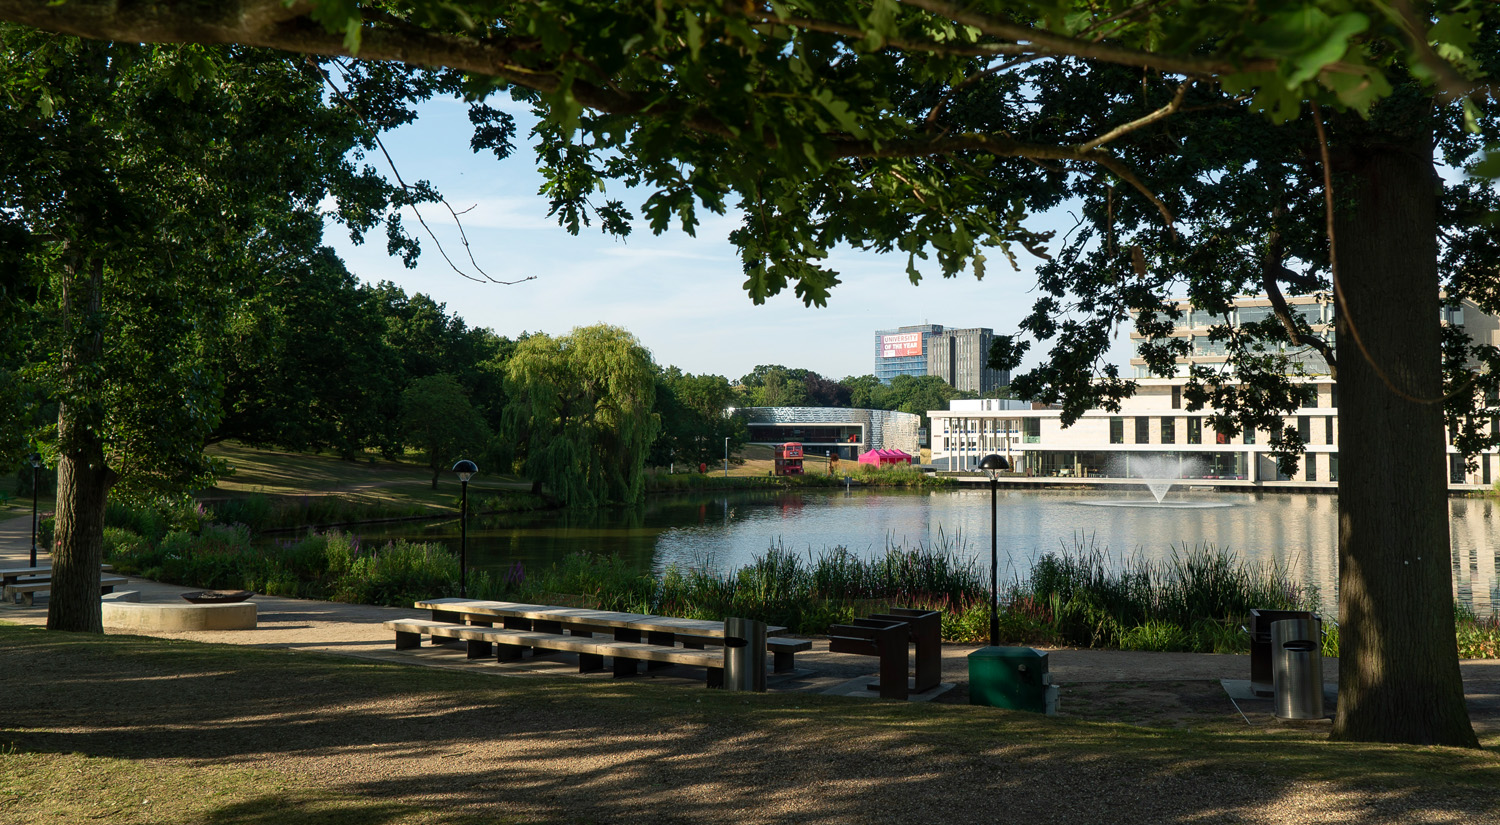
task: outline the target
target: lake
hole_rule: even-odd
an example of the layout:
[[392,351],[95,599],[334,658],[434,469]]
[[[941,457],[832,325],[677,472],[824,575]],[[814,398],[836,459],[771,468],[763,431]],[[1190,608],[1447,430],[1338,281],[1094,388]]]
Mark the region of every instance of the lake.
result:
[[[810,554],[840,546],[872,556],[892,545],[940,544],[979,559],[981,569],[988,571],[990,528],[989,490],[985,488],[933,492],[859,488],[691,495],[656,498],[641,507],[473,518],[470,524],[467,554],[471,568],[505,568],[519,561],[528,569],[544,567],[572,552],[618,555],[639,568],[660,571],[671,565],[732,570],[775,545]],[[1166,501],[1179,507],[1099,506],[1108,503],[1144,504],[1152,500],[1143,487],[1142,492],[1000,490],[998,502],[1000,572],[1003,581],[1026,574],[1030,560],[1043,553],[1089,544],[1106,549],[1117,562],[1135,553],[1152,560],[1169,558],[1174,549],[1212,544],[1253,562],[1278,562],[1301,582],[1317,587],[1328,610],[1337,598],[1336,496],[1310,493],[1169,493]],[[1500,551],[1500,503],[1493,499],[1450,499],[1455,596],[1486,616],[1500,603],[1496,572]],[[366,541],[398,538],[446,543],[458,550],[458,524],[455,520],[374,526],[353,530]]]

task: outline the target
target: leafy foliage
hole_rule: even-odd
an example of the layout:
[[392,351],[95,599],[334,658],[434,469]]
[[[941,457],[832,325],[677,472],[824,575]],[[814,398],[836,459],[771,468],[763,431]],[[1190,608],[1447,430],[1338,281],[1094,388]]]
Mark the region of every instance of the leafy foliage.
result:
[[660,425],[655,406],[656,369],[648,352],[625,330],[605,325],[578,328],[558,339],[540,333],[521,340],[506,365],[504,387],[509,400],[503,416],[502,434],[517,452],[517,471],[545,484],[551,492],[570,505],[591,506],[608,502],[636,502],[642,497],[644,462]]

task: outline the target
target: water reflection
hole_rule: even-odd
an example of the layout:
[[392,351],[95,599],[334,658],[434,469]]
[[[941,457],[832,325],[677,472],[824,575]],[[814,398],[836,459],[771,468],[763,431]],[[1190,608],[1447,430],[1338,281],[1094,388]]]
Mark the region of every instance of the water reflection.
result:
[[[670,565],[727,569],[742,565],[775,544],[808,554],[842,545],[862,555],[882,552],[888,545],[943,544],[975,557],[987,569],[989,548],[989,491],[983,488],[950,492],[914,492],[890,490],[826,490],[696,495],[657,499],[640,508],[534,514],[475,519],[470,526],[468,556],[476,567],[500,568],[520,561],[528,568],[543,567],[572,552],[616,555],[641,569],[661,570]],[[1242,494],[1172,493],[1173,498],[1231,503],[1232,507],[1199,509],[1113,508],[1081,505],[1106,498],[1119,499],[1119,492],[1011,490],[999,493],[1001,577],[1023,577],[1032,560],[1044,552],[1089,545],[1107,549],[1116,560],[1137,554],[1152,560],[1167,559],[1173,550],[1212,544],[1253,562],[1276,562],[1291,570],[1296,580],[1319,589],[1326,609],[1337,599],[1337,536],[1336,497],[1317,494]],[[1497,563],[1500,528],[1493,500],[1455,499],[1451,501],[1454,586],[1458,597],[1484,615],[1500,604]],[[411,524],[358,532],[368,540],[398,537],[457,544],[457,522]]]

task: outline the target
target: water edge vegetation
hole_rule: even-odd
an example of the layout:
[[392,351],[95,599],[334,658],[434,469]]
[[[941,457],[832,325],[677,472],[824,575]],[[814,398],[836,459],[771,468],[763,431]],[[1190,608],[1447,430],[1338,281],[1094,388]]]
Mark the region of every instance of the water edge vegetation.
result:
[[[767,621],[806,635],[824,634],[828,625],[897,605],[941,610],[945,640],[974,643],[988,639],[989,591],[977,559],[949,541],[911,546],[888,544],[883,553],[864,558],[843,547],[798,553],[776,545],[737,570],[718,571],[709,559],[691,566],[671,566],[659,574],[635,569],[618,558],[574,554],[544,569],[473,570],[467,575],[468,594],[474,598],[520,600],[709,619],[735,615]],[[1004,584],[999,599],[1001,643],[1134,650],[1240,653],[1249,649],[1243,628],[1251,608],[1319,609],[1320,593],[1296,582],[1279,564],[1253,564],[1211,544],[1178,549],[1162,562],[1133,556],[1116,559],[1105,549],[1080,540],[1072,547],[1034,557],[1027,572]],[[191,587],[250,590],[270,595],[396,606],[458,593],[459,567],[455,555],[441,544],[398,541],[375,545],[338,529],[260,543],[247,523],[224,523],[221,515],[260,513],[257,508],[216,512],[185,499],[144,509],[113,503],[106,518],[105,557],[119,572]],[[1460,657],[1500,659],[1500,616],[1481,617],[1459,606],[1454,609]],[[1337,623],[1325,622],[1325,655],[1338,656]]]

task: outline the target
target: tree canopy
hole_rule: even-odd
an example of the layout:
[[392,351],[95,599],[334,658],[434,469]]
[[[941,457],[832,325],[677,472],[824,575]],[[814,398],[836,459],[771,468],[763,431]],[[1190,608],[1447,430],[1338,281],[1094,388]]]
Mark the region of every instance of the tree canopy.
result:
[[[124,6],[99,0],[0,0],[0,18],[87,36],[139,41],[232,42],[462,69],[477,96],[499,89],[536,106],[543,120],[535,132],[554,214],[574,231],[590,221],[623,235],[636,215],[621,201],[594,202],[605,180],[625,181],[648,192],[639,210],[654,231],[697,226],[697,210],[739,209],[745,218],[730,238],[741,250],[746,292],[757,303],[790,287],[808,304],[825,304],[840,275],[825,262],[836,245],[905,255],[913,281],[925,271],[987,275],[987,254],[1037,256],[1040,296],[1022,332],[1053,347],[1041,367],[1014,381],[1020,395],[1061,402],[1069,419],[1091,405],[1111,406],[1135,387],[1102,357],[1108,338],[1136,312],[1153,369],[1167,373],[1181,350],[1169,339],[1176,291],[1214,313],[1236,292],[1331,292],[1339,319],[1333,340],[1314,335],[1279,305],[1275,324],[1215,330],[1236,351],[1228,371],[1195,374],[1189,403],[1216,405],[1228,425],[1268,425],[1302,402],[1287,345],[1332,355],[1342,397],[1340,603],[1343,638],[1336,737],[1472,745],[1454,651],[1442,452],[1445,420],[1466,425],[1484,410],[1487,350],[1439,327],[1440,294],[1497,311],[1495,190],[1480,178],[1500,173],[1500,124],[1493,99],[1500,6],[1468,0],[1220,0],[1163,4],[1125,0],[1030,0],[723,3],[560,0],[526,3],[240,1],[211,7],[183,0]],[[1030,215],[1066,205],[1081,219],[1064,239],[1030,228]],[[1485,445],[1494,432],[1460,427],[1465,450]],[[1027,343],[1018,337],[996,355],[1011,366]],[[1439,180],[1434,158],[1455,170]]]
[[656,368],[648,351],[626,330],[605,325],[575,328],[568,336],[532,335],[521,340],[505,367],[505,390],[508,398],[501,434],[516,452],[515,470],[542,484],[569,505],[590,506],[607,502],[634,503],[642,498],[646,457],[661,424],[655,410]]
[[[212,470],[201,449],[220,420],[233,308],[266,274],[314,257],[326,203],[358,234],[375,226],[390,208],[426,196],[389,184],[350,155],[370,145],[373,130],[409,117],[405,102],[431,92],[430,81],[398,66],[367,64],[344,74],[349,91],[343,99],[325,97],[325,75],[319,65],[260,50],[106,43],[53,35],[6,23],[0,26],[0,94],[8,100],[0,119],[0,212],[21,288],[4,296],[32,334],[20,372],[42,398],[56,399],[56,427],[24,421],[58,466],[58,509],[49,628],[99,631],[98,581],[104,504],[107,494],[150,493],[205,481]],[[414,251],[414,242],[393,222],[392,244]]]

